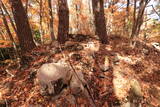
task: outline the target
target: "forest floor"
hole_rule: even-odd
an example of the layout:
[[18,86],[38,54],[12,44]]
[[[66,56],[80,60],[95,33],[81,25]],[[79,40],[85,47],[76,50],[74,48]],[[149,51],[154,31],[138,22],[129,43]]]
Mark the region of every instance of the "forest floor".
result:
[[[141,103],[142,107],[160,107],[160,51],[156,50],[149,42],[137,41],[137,42],[134,48],[129,46],[129,39],[122,37],[117,36],[113,36],[109,37],[109,45],[100,44],[98,40],[88,37],[80,36],[77,38],[73,38],[68,41],[62,50],[64,55],[70,55],[70,61],[77,71],[80,70],[82,71],[88,84],[90,88],[91,93],[95,102],[98,107],[118,107],[122,101],[129,96],[129,92],[133,81],[137,81],[139,85],[135,86],[139,88],[142,99]],[[61,107],[65,107],[72,106],[73,100],[72,96],[69,91],[65,91],[59,98],[55,100],[51,100],[51,96],[42,96],[40,93],[40,88],[37,82],[36,75],[37,70],[42,64],[50,62],[54,59],[59,59],[63,58],[63,57],[59,49],[55,53],[55,48],[50,47],[47,45],[38,47],[31,52],[25,55],[25,61],[20,68],[17,63],[13,62],[7,65],[0,68],[0,106],[23,107],[50,107],[54,106]],[[77,104],[83,106],[89,106],[88,100],[80,95],[81,96],[76,96]],[[92,42],[95,43],[95,47],[99,49],[95,52],[94,57],[90,57],[91,51],[89,48],[85,48],[85,46],[89,46],[87,44]],[[100,65],[105,65],[105,61],[108,61],[109,64],[107,69],[105,71]]]

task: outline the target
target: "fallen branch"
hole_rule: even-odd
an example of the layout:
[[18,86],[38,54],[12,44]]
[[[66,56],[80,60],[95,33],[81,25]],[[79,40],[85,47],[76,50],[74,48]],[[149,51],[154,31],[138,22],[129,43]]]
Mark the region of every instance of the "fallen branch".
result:
[[[86,93],[90,95],[89,96],[92,102],[92,106],[95,107],[96,107],[96,104],[93,98],[93,96],[92,96],[88,86],[85,82],[85,85],[84,83],[80,78],[76,72],[76,71],[71,62],[69,56],[67,56],[63,53],[61,45],[59,43],[59,46],[61,53],[64,58],[66,58],[69,63],[69,64],[73,71],[72,71],[78,79],[82,84],[85,89],[86,87],[86,89],[88,93]],[[67,57],[68,57],[68,58],[67,59]]]

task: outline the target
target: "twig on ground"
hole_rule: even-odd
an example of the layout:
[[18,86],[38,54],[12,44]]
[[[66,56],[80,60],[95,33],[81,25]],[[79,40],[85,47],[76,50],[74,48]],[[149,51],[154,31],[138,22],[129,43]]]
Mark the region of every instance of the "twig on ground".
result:
[[14,75],[11,73],[10,73],[8,69],[4,70],[12,77],[16,76]]
[[68,57],[67,62],[68,60],[69,64],[71,67],[73,71],[72,71],[78,79],[82,84],[85,89],[86,87],[86,89],[88,93],[90,98],[91,98],[92,104],[94,107],[96,107],[96,104],[94,100],[92,94],[91,96],[91,92],[87,84],[83,84],[85,83],[83,82],[82,81],[76,72],[76,71],[71,62],[69,56],[66,56],[63,52],[60,44],[59,45],[59,46],[61,53],[64,58],[67,58]]

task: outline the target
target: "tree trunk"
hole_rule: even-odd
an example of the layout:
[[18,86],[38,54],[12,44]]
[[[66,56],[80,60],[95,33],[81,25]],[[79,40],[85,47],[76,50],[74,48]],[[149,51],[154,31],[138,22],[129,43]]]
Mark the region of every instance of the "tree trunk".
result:
[[136,36],[139,35],[141,25],[143,24],[143,21],[145,8],[147,4],[147,2],[145,2],[145,0],[144,1],[142,0],[140,4],[140,8],[141,7],[139,10],[137,19],[136,23],[137,21],[137,25]]
[[40,13],[39,11],[40,20],[39,25],[40,23],[40,30],[41,40],[41,44],[45,43],[44,42],[43,37],[43,32],[42,19],[42,7],[43,9],[42,4],[43,3],[42,0],[40,0],[40,4],[39,2],[40,8]]
[[79,34],[81,30],[81,23],[78,21],[80,21],[80,17],[79,19],[81,13],[80,12],[80,4],[77,4],[75,5],[76,9],[75,7],[76,11],[76,15],[77,23],[76,21],[77,26],[76,30],[77,28],[77,34]]
[[11,4],[11,6],[14,18],[17,28],[18,37],[22,53],[24,53],[28,51],[29,51],[35,47],[36,47],[35,43],[34,43],[32,34],[28,19],[28,18],[25,11],[23,6],[21,0],[10,0]]
[[26,0],[25,8],[26,14],[28,14],[28,10],[29,0]]
[[50,29],[49,27],[50,31],[50,35],[53,42],[55,39],[53,25],[53,18],[52,5],[52,0],[48,0],[49,11],[50,17]]
[[136,6],[137,0],[134,0],[134,9],[133,16],[133,20],[132,24],[133,22],[132,29],[131,38],[132,40],[135,34],[136,26],[136,10],[137,4]]
[[126,15],[125,22],[125,29],[124,29],[127,35],[129,35],[128,29],[129,27],[128,28],[129,15],[129,10],[130,0],[127,0]]
[[130,0],[127,0],[127,4],[126,13],[127,19],[129,16],[129,10]]
[[59,20],[58,33],[58,42],[61,43],[65,43],[66,40],[68,36],[69,30],[69,11],[68,7],[67,0],[58,0],[58,10],[59,8],[58,13]]
[[[136,15],[136,11],[135,10],[136,10],[134,6],[134,16],[132,31],[131,37],[133,40],[134,37],[139,35],[141,25],[143,24],[143,17],[145,9],[150,0],[141,0],[140,3],[137,18]],[[136,5],[136,0],[135,0],[135,4],[133,5]]]
[[104,5],[103,7],[104,3],[103,5],[103,0],[92,0],[92,5],[93,9],[94,19],[96,29],[96,33],[99,37],[99,38],[103,44],[107,44],[108,42],[107,32],[106,29],[106,25],[104,13]]

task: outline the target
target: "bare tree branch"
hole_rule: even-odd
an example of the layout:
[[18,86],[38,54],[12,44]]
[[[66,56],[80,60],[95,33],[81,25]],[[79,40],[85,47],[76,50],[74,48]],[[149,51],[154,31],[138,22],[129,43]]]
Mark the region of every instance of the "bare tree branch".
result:
[[151,5],[153,9],[153,10],[158,16],[160,19],[160,15],[156,10],[153,5]]

